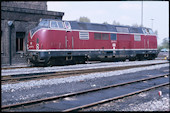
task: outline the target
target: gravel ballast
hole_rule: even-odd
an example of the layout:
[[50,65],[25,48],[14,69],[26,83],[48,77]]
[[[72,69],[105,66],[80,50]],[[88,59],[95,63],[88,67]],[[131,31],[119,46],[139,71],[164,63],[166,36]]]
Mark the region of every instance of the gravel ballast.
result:
[[[155,76],[157,75],[169,73],[169,64],[162,64],[158,65],[148,66],[146,67],[129,69],[116,71],[110,72],[97,73],[78,75],[79,76],[74,76],[63,78],[44,79],[42,80],[35,80],[24,82],[17,83],[13,84],[9,84],[1,85],[2,105],[6,105],[11,104],[32,100],[49,97],[72,92],[79,91],[92,88],[96,88],[108,85],[120,83],[130,81],[147,77]],[[127,111],[132,111],[128,107],[118,108],[118,111],[124,110]],[[168,98],[166,99],[162,99],[164,100],[166,104]],[[123,62],[119,62],[117,63],[121,63]],[[70,67],[71,69],[71,66],[67,66]],[[110,65],[109,62],[108,65]],[[105,64],[107,67],[106,63]],[[136,109],[138,108],[133,108]],[[113,111],[115,110],[114,108]]]

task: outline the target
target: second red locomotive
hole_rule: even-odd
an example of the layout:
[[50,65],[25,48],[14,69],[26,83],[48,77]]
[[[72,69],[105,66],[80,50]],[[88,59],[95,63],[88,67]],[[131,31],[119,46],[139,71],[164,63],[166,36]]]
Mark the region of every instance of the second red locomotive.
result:
[[157,46],[157,37],[150,28],[141,27],[137,27],[123,26],[103,24],[87,23],[72,21],[65,21],[53,19],[42,19],[38,25],[38,26],[31,30],[30,31],[28,37],[27,49],[29,54],[28,61],[34,64],[53,65],[57,64],[74,63],[83,63],[87,60],[94,60],[109,61],[120,60],[124,61],[127,59],[132,60],[155,59],[158,53]]

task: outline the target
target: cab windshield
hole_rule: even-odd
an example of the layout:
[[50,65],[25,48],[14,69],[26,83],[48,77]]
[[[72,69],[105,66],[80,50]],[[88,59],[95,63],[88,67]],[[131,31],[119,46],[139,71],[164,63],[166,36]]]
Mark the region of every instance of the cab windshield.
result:
[[40,21],[41,22],[37,25],[40,26],[49,27],[49,25],[50,21],[48,20],[44,20]]
[[68,29],[71,29],[70,23],[68,22],[58,21],[52,20],[50,24],[52,25],[49,27],[54,28]]
[[152,34],[153,34],[155,33],[151,30],[153,29],[149,29],[149,33]]
[[153,34],[155,33],[151,30],[153,29],[146,28],[142,30],[145,32],[143,33],[148,34]]

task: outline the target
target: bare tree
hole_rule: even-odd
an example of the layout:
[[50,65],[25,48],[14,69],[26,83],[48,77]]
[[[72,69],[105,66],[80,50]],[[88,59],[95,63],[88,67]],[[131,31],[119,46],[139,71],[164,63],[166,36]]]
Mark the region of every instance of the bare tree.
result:
[[160,50],[164,48],[169,49],[169,36],[168,38],[164,38],[161,44],[161,45],[158,46],[159,51]]
[[141,25],[139,25],[136,23],[131,25],[134,27],[144,27]]
[[138,27],[140,26],[136,23],[131,25],[134,27]]
[[120,25],[120,23],[115,21],[114,19],[113,24],[114,25]]
[[158,35],[158,31],[156,30],[153,32],[157,35]]
[[80,22],[89,22],[90,24],[90,19],[86,17],[81,17],[77,20]]
[[103,22],[103,24],[108,24],[108,22]]

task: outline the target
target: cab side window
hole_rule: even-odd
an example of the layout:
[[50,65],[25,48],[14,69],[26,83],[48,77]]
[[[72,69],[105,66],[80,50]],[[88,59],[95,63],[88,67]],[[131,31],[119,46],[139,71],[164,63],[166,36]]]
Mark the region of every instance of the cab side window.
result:
[[150,34],[148,29],[145,29],[147,34]]
[[145,34],[149,34],[149,30],[145,28],[144,27],[143,31]]
[[117,35],[113,33],[110,34],[111,40],[117,40]]
[[65,28],[67,29],[71,29],[70,23],[69,22],[65,22]]
[[152,34],[154,34],[154,32],[150,29],[149,28],[149,33]]

